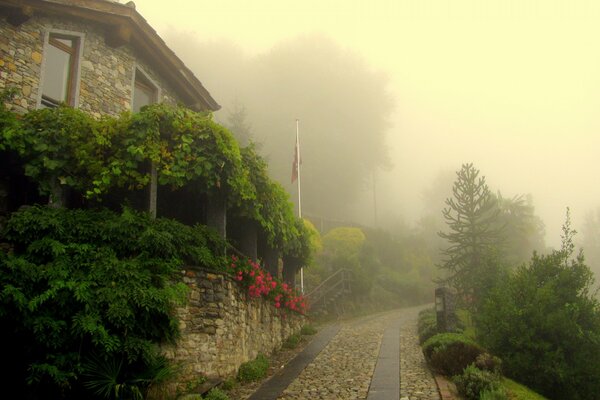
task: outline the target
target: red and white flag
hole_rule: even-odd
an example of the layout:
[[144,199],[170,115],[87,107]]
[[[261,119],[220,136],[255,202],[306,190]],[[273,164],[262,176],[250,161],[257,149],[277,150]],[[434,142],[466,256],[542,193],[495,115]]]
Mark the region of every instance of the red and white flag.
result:
[[296,145],[294,148],[294,161],[292,164],[292,183],[296,182],[298,178],[298,173],[300,170],[300,166],[302,163],[302,157],[300,157],[300,138],[298,135],[298,131],[296,131]]
[[292,168],[291,183],[293,183],[298,179],[298,175],[299,165],[301,162],[299,152],[299,144],[297,139],[294,151],[294,158]]

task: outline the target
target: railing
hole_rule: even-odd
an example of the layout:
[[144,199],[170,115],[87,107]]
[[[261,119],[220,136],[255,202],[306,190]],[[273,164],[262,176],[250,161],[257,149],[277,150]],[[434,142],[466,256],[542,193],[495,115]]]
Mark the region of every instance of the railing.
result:
[[352,274],[350,270],[346,269],[340,269],[327,278],[314,289],[305,296],[311,308],[314,309],[323,304],[327,301],[327,299],[340,293],[345,291],[348,292],[351,290],[351,282]]

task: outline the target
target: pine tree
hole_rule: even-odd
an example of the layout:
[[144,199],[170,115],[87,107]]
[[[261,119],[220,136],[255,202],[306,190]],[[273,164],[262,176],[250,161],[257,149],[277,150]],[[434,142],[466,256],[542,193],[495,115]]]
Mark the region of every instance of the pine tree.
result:
[[448,233],[442,232],[438,234],[449,243],[449,247],[443,251],[444,261],[439,267],[447,271],[447,275],[440,282],[452,285],[462,294],[469,297],[476,302],[481,299],[483,293],[489,289],[497,278],[500,270],[494,254],[500,240],[500,232],[497,226],[498,209],[483,176],[472,164],[464,164],[457,174],[457,178],[453,186],[453,197],[447,198],[445,202],[447,206],[442,212],[449,229]]

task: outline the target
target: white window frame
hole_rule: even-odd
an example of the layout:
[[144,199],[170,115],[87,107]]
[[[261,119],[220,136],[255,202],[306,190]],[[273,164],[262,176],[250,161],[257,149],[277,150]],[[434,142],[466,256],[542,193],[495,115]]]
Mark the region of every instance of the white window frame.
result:
[[81,74],[81,63],[83,54],[85,34],[81,32],[53,29],[46,29],[44,36],[43,52],[42,59],[39,86],[37,100],[37,108],[42,108],[43,83],[46,78],[46,56],[48,53],[48,47],[52,45],[49,43],[50,35],[53,34],[76,38],[78,41],[78,47],[75,56],[75,66],[73,72],[74,76],[71,78],[73,83],[72,92],[72,104],[68,105],[76,109],[79,105],[80,82]]

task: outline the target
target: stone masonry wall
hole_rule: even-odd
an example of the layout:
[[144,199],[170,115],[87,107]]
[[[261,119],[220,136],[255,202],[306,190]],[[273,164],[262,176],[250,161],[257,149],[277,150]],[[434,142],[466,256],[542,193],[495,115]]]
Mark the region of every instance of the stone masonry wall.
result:
[[305,317],[290,311],[283,317],[283,311],[275,308],[273,304],[261,299],[249,299],[243,288],[229,277],[222,274],[195,269],[189,269],[184,272],[184,281],[190,289],[188,307],[178,309],[182,336],[176,346],[165,349],[168,358],[174,360],[182,365],[182,375],[178,382],[192,382],[201,375],[211,378],[224,378],[234,374],[242,363],[253,359],[260,353],[268,355],[281,346],[286,338],[293,334],[298,333],[305,322]]
[[44,42],[47,32],[54,30],[66,31],[84,35],[81,45],[83,50],[80,61],[78,108],[98,117],[105,114],[114,115],[130,110],[133,88],[134,68],[138,65],[160,88],[160,101],[174,104],[179,100],[172,89],[129,44],[114,48],[105,44],[105,31],[102,27],[86,22],[65,18],[59,19],[36,15],[18,27],[13,26],[0,16],[0,90],[14,86],[18,91],[11,105],[18,113],[37,108],[43,64]]

